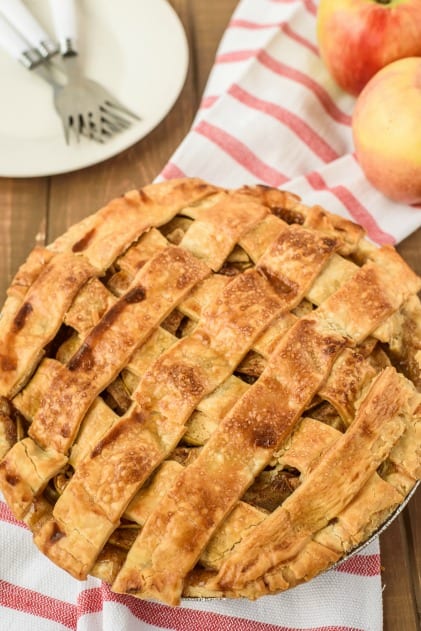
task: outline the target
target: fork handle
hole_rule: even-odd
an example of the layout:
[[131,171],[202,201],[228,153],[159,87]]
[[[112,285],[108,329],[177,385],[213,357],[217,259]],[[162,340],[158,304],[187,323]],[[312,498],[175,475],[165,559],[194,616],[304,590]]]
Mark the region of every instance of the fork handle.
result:
[[43,59],[38,51],[32,48],[24,38],[15,30],[4,16],[0,14],[0,47],[13,58],[21,62],[26,68],[31,69],[38,65]]
[[55,32],[59,41],[61,56],[72,56],[77,55],[77,25],[75,0],[50,0],[50,6],[52,11],[53,21]]
[[32,47],[36,48],[46,60],[58,52],[58,46],[52,40],[21,0],[1,0],[1,11],[6,18],[15,29],[30,43]]

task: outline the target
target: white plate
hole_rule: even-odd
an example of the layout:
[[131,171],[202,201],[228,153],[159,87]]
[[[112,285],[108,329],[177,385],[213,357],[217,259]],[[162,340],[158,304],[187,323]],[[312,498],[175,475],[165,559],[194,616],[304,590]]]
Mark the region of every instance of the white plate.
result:
[[[51,87],[0,50],[0,176],[17,177],[44,176],[67,172],[89,166],[111,157],[131,146],[145,136],[165,117],[177,98],[184,84],[188,63],[188,47],[183,27],[171,6],[164,0],[77,0],[80,59],[88,76],[104,84],[118,99],[141,117],[131,128],[102,145],[85,139],[66,147],[60,121],[53,106]],[[28,5],[49,33],[53,33],[47,0],[26,0]]]

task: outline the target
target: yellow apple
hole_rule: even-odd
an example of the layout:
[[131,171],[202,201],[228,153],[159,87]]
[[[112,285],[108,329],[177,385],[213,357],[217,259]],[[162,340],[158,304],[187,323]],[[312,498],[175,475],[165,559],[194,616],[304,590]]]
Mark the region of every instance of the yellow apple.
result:
[[357,158],[368,180],[379,190],[387,196],[399,202],[413,204],[421,202],[421,57],[412,57],[398,60],[381,69],[367,84],[358,97],[353,113],[352,124],[353,136]]
[[336,82],[347,92],[357,95],[372,76],[384,66],[400,58],[421,55],[421,0],[320,0],[317,17],[317,35],[321,57]]

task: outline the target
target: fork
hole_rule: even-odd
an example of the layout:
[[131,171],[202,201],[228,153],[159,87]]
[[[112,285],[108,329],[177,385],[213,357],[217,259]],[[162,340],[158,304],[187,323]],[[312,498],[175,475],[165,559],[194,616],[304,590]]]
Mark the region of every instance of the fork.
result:
[[58,52],[58,45],[54,42],[51,39],[26,6],[21,0],[1,0],[1,12],[6,19],[15,30],[26,40],[33,50],[37,51],[41,57],[40,61],[49,60]]
[[[40,48],[32,44],[22,37],[21,35],[4,16],[0,11],[0,47],[11,57],[23,65],[26,69],[35,74],[50,85],[53,90],[54,94],[58,94],[63,87],[63,83],[51,72],[51,67],[45,63],[46,55],[41,53]],[[102,138],[98,137],[96,140],[103,142]]]
[[[58,46],[51,40],[42,27],[21,0],[0,0],[0,43],[10,55],[19,61],[28,69],[37,74],[53,88],[53,99],[55,108],[61,120],[67,145],[70,140],[70,131],[74,131],[77,139],[82,135],[101,143],[129,127],[139,117],[123,105],[108,91],[95,81],[85,78],[81,81],[80,73],[76,61],[77,56],[75,45],[76,22],[74,4],[65,0],[58,0],[55,10],[55,19],[58,31],[62,36],[62,51],[68,50],[69,56],[63,56],[62,63],[50,60],[58,50]],[[64,61],[68,64],[65,68]]]
[[65,138],[69,144],[72,131],[78,141],[81,134],[100,141],[129,128],[135,120],[140,120],[139,116],[119,102],[112,93],[99,83],[87,77],[82,73],[79,63],[76,45],[77,34],[75,5],[74,0],[50,0],[55,31],[59,41],[62,62],[67,79],[67,83],[59,90],[54,90],[54,100],[55,106],[62,119]]
[[[60,82],[51,71],[50,67],[44,63],[45,57],[41,53],[39,48],[32,45],[18,33],[0,11],[0,47],[10,56],[23,65],[26,69],[35,74],[50,85],[54,94],[58,94],[63,87],[63,83]],[[99,137],[95,139],[99,142],[103,142],[102,138]]]

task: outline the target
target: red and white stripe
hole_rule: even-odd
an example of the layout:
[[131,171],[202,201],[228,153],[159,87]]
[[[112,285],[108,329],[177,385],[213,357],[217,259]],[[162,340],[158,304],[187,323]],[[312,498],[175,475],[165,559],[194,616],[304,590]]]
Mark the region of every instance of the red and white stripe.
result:
[[41,555],[33,544],[31,534],[23,524],[14,519],[5,503],[0,500],[0,612],[1,628],[44,631],[158,631],[163,628],[178,631],[217,631],[221,630],[246,631],[360,631],[381,629],[381,614],[372,605],[381,596],[378,577],[380,566],[377,544],[372,545],[334,570],[310,582],[282,595],[263,598],[257,602],[239,601],[203,601],[183,600],[181,608],[172,608],[158,603],[142,601],[132,597],[113,593],[108,586],[91,577],[87,581],[78,582]]
[[305,203],[324,205],[329,209],[364,225],[369,238],[377,243],[396,244],[421,225],[419,209],[392,202],[375,190],[366,180],[354,156],[351,123],[355,99],[337,87],[320,59],[316,38],[316,22],[317,4],[314,0],[242,0],[231,20],[218,49],[214,65],[197,115],[190,133],[171,159],[170,165],[160,174],[163,179],[176,172],[190,176],[199,175],[223,187],[259,182],[288,189],[302,196]]

